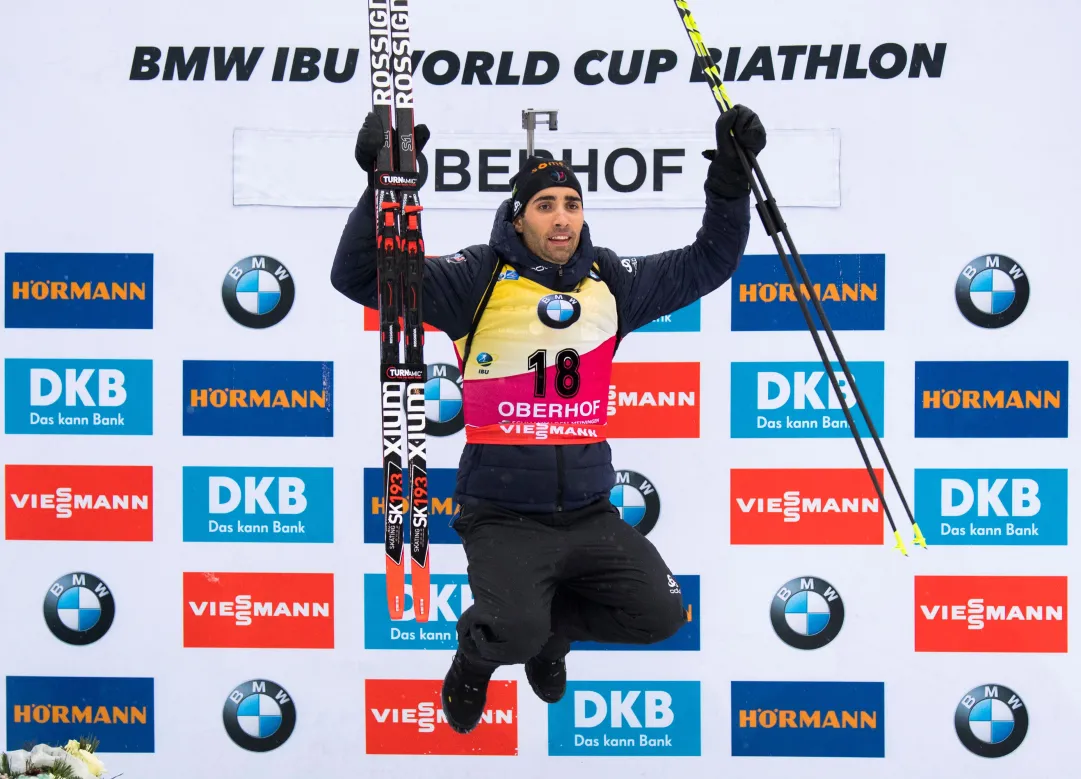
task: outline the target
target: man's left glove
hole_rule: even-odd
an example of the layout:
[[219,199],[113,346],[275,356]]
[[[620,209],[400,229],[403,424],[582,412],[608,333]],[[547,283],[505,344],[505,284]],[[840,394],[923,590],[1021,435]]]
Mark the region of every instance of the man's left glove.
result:
[[[354,155],[357,162],[364,171],[369,174],[369,184],[372,180],[378,154],[385,144],[385,129],[380,118],[374,111],[369,111],[358,134],[355,146]],[[414,145],[418,156],[430,138],[430,132],[425,124],[416,124],[414,128]]]
[[706,186],[717,195],[727,198],[736,198],[750,193],[750,182],[744,170],[733,141],[733,133],[745,151],[757,156],[766,146],[766,131],[759,118],[751,109],[741,105],[735,105],[720,116],[716,123],[717,149],[703,152],[703,156],[710,161],[706,182]]

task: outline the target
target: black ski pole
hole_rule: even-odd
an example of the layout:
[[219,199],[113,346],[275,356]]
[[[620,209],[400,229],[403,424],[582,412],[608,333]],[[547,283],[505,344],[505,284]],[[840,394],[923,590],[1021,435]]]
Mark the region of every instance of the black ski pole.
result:
[[[926,542],[915,520],[850,370],[810,280],[756,159],[745,151],[733,135],[732,140],[750,183],[756,202],[756,209],[767,233],[774,243],[799,305],[860,453],[882,504],[896,541],[895,548],[908,555],[847,404],[809,311],[778,233],[782,234],[813,304],[852,392],[899,496],[913,529],[914,543],[926,549]],[[730,109],[732,104],[726,92],[718,70],[695,22],[687,0],[674,0],[676,6],[721,113]],[[755,179],[761,180],[764,199]]]

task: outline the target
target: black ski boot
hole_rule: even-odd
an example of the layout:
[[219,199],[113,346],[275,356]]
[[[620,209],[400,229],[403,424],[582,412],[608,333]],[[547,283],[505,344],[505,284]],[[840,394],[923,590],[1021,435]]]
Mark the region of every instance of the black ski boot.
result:
[[528,681],[535,694],[543,701],[550,704],[555,703],[562,699],[566,689],[567,677],[565,658],[554,660],[544,659],[538,655],[525,662],[525,673]]
[[460,652],[456,652],[442,686],[441,698],[443,711],[451,728],[461,734],[467,734],[475,728],[483,713],[486,701],[486,695],[491,672],[475,669]]

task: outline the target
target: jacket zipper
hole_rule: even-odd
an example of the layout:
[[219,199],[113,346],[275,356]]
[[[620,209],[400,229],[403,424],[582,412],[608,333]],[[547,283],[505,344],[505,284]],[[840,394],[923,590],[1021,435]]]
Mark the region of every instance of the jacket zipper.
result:
[[563,461],[563,453],[561,445],[555,445],[557,477],[557,493],[556,512],[563,512],[563,498],[564,484]]

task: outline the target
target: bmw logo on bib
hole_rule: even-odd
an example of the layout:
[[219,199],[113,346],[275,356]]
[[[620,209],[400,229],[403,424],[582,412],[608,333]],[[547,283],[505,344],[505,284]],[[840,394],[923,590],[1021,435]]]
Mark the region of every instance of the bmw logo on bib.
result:
[[283,320],[293,304],[295,293],[293,278],[286,267],[276,259],[264,256],[249,256],[235,263],[230,269],[223,282],[222,295],[224,305],[231,318],[238,323],[247,327],[259,329],[272,326]]
[[572,326],[581,316],[581,307],[577,299],[565,294],[551,294],[541,298],[537,310],[538,316],[545,325],[557,329],[562,329]]

